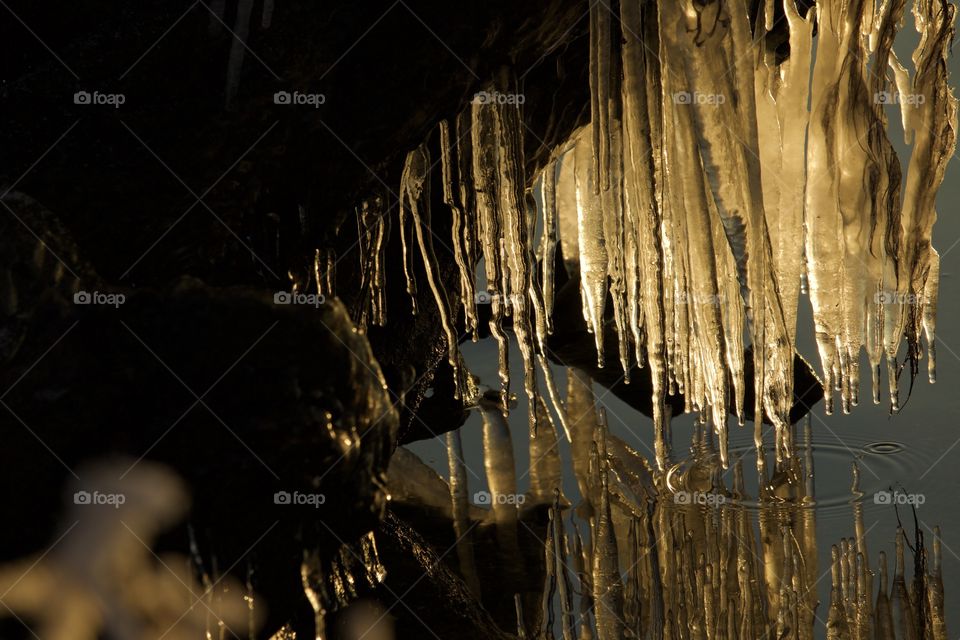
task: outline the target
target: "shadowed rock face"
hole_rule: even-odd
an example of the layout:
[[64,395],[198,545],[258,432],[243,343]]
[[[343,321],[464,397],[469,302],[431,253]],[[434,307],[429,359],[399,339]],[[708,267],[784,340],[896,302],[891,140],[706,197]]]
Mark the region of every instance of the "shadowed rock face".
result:
[[[585,7],[574,1],[545,3],[351,2],[277,3],[266,28],[262,3],[94,3],[49,14],[35,5],[15,1],[1,31],[12,53],[3,59],[0,98],[9,126],[0,131],[0,191],[3,195],[0,281],[1,394],[12,412],[0,407],[5,444],[2,463],[16,487],[4,508],[20,522],[3,533],[4,559],[33,551],[53,538],[65,479],[81,460],[107,455],[146,456],[174,467],[194,491],[190,521],[203,553],[216,554],[222,569],[245,555],[252,540],[278,522],[254,553],[258,589],[271,605],[266,628],[311,620],[298,575],[304,547],[337,548],[315,514],[276,508],[272,493],[317,485],[328,497],[321,520],[347,541],[372,528],[382,513],[382,472],[400,433],[406,431],[444,353],[433,299],[423,293],[415,318],[401,283],[398,228],[387,246],[388,328],[371,327],[364,339],[351,331],[369,292],[361,290],[355,209],[363,199],[379,195],[393,217],[405,152],[427,139],[433,158],[440,158],[436,122],[453,116],[496,76],[510,76],[525,94],[526,164],[531,175],[558,142],[587,118],[586,49],[562,46],[586,35]],[[317,249],[336,256],[336,290],[342,302],[317,309],[273,306],[272,293],[307,281]],[[73,305],[78,290],[124,294],[119,308]],[[277,91],[324,94],[320,108],[274,103]],[[448,286],[456,282],[452,255],[438,242],[439,275]],[[122,94],[122,105],[76,103],[77,93]],[[449,237],[449,215],[434,191],[434,232]],[[184,549],[188,538],[182,527],[160,540],[162,546]],[[361,441],[344,456],[343,439]],[[246,21],[245,48],[237,43]]]
[[[0,184],[14,185],[54,213],[104,280],[119,285],[162,285],[185,274],[215,285],[249,285],[274,290],[289,283],[288,272],[303,283],[311,270],[316,249],[335,252],[337,291],[355,319],[368,292],[361,290],[355,209],[365,197],[381,196],[394,217],[402,163],[405,153],[428,138],[433,158],[440,158],[436,122],[456,115],[475,93],[501,74],[511,75],[524,94],[525,149],[529,174],[543,164],[551,149],[587,118],[586,48],[565,46],[586,35],[586,8],[576,1],[544,3],[336,2],[318,6],[308,2],[278,3],[265,28],[262,3],[254,3],[249,21],[239,20],[236,3],[173,3],[149,2],[119,9],[104,2],[51,15],[25,2],[10,5],[62,62],[13,20],[5,28],[14,55],[5,60],[4,111],[12,125],[0,132],[0,146],[7,150],[0,168]],[[421,300],[419,318],[413,318],[401,283],[397,224],[388,251],[388,330],[371,329],[369,339],[395,395],[408,391],[407,405],[415,407],[430,384],[429,375],[440,358],[438,324],[432,299]],[[273,103],[276,91],[324,94],[319,108]],[[123,94],[120,107],[73,103],[77,91]],[[444,284],[455,283],[451,251],[439,241],[436,247]],[[449,237],[449,215],[435,192],[434,227],[439,238]],[[237,72],[235,94],[229,99],[228,74]],[[249,25],[245,48],[237,45],[244,22]],[[231,50],[243,52],[241,64],[231,66]],[[401,430],[406,429],[411,417],[405,410]]]

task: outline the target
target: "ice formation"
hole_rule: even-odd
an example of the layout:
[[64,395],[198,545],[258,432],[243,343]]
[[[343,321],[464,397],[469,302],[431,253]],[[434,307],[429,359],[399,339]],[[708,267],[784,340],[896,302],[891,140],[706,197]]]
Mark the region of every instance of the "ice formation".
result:
[[[865,351],[872,370],[874,402],[880,402],[880,367],[885,361],[891,411],[899,410],[897,381],[904,363],[915,376],[925,340],[930,380],[935,378],[934,342],[939,258],[931,243],[936,193],[955,145],[957,103],[948,84],[946,53],[954,31],[954,6],[939,0],[917,0],[912,10],[920,39],[910,72],[891,49],[903,17],[905,0],[820,2],[801,16],[794,2],[784,1],[789,57],[772,42],[774,0],[762,2],[761,17],[752,27],[745,2],[634,2],[619,2],[619,16],[602,3],[590,3],[590,123],[557,149],[538,176],[525,176],[520,105],[508,99],[476,99],[455,121],[440,124],[444,200],[452,213],[452,246],[460,274],[459,299],[468,332],[476,333],[477,304],[491,304],[490,332],[498,343],[503,408],[510,398],[509,339],[503,323],[509,317],[524,365],[524,388],[532,408],[539,404],[538,369],[547,377],[545,342],[553,327],[555,251],[561,250],[566,269],[579,275],[584,318],[595,339],[599,366],[620,366],[626,382],[634,365],[651,369],[657,467],[666,468],[664,398],[675,391],[718,433],[725,462],[727,410],[744,419],[744,346],[753,350],[754,414],[775,424],[777,457],[790,455],[788,432],[801,282],[808,282],[828,412],[833,412],[835,389],[845,413],[858,403],[860,357]],[[415,205],[430,182],[415,172],[428,166],[425,144],[408,156],[401,200],[408,203],[450,349],[451,364],[457,364],[451,309],[437,285],[428,228],[429,211]],[[897,106],[912,153],[903,182],[899,160],[887,136],[888,111]],[[501,76],[488,96],[509,96],[514,87]],[[603,326],[615,326],[616,348],[605,349]],[[475,272],[482,259],[487,291],[478,291]],[[550,403],[558,410],[559,399],[548,379]],[[530,207],[531,189],[539,190],[539,202]],[[537,411],[530,411],[531,429],[538,427]],[[413,250],[405,235],[406,265]],[[408,290],[415,291],[412,271],[408,270]]]

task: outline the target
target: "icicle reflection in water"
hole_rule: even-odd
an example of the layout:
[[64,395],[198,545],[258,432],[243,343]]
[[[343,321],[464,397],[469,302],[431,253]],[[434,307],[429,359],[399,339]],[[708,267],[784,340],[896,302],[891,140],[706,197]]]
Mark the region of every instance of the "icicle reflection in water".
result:
[[[589,451],[586,460],[574,455],[571,472],[581,489],[580,503],[570,510],[558,487],[551,497],[532,478],[524,507],[488,505],[468,506],[472,520],[495,529],[497,544],[471,561],[503,577],[496,590],[511,582],[507,576],[518,561],[515,550],[503,543],[525,527],[541,505],[548,507],[543,536],[544,584],[539,594],[517,593],[520,612],[540,601],[539,632],[529,628],[530,610],[520,616],[520,637],[565,638],[783,638],[810,640],[826,630],[828,638],[946,638],[939,527],[929,548],[916,556],[914,578],[907,583],[905,548],[925,548],[922,539],[907,542],[902,530],[896,534],[897,562],[892,582],[886,575],[886,552],[878,560],[868,552],[858,465],[852,466],[850,537],[834,545],[834,555],[828,567],[818,567],[810,421],[789,431],[795,457],[757,461],[757,495],[749,495],[745,487],[743,458],[738,459],[726,481],[710,424],[695,426],[688,458],[662,472],[608,430],[587,377],[570,375],[566,406],[575,444]],[[516,491],[516,471],[504,430],[494,427],[496,434],[487,434],[484,454],[489,486],[500,491]],[[833,575],[830,602],[819,602],[817,587],[825,572]],[[501,420],[500,412],[491,407],[488,417]],[[531,452],[542,445],[531,442]]]

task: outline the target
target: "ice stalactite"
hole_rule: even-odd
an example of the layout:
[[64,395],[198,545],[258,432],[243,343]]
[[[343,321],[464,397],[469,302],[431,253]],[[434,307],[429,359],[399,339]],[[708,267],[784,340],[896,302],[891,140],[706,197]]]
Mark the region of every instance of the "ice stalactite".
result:
[[509,371],[509,341],[503,329],[506,300],[502,294],[503,273],[501,239],[502,234],[499,195],[500,186],[498,157],[499,153],[498,131],[499,125],[496,108],[476,100],[472,104],[471,130],[472,172],[476,197],[477,221],[488,292],[483,294],[483,301],[491,305],[490,330],[498,345],[499,374],[501,385],[501,403],[505,410],[509,405],[510,382]]
[[314,263],[313,268],[314,284],[317,290],[318,295],[324,296],[328,298],[332,298],[336,296],[336,273],[337,257],[334,249],[324,249],[316,248],[314,255]]
[[574,151],[574,165],[576,184],[576,200],[579,267],[584,316],[588,328],[594,335],[597,351],[599,368],[604,366],[604,315],[607,294],[608,256],[604,233],[602,199],[595,191],[598,178],[594,171],[594,151],[589,139],[584,136],[579,139]]
[[[877,23],[873,68],[868,68],[868,41],[861,33],[865,21],[873,21],[857,4],[844,8],[828,4],[818,5],[819,36],[811,96],[812,109],[809,148],[807,159],[809,187],[806,194],[807,264],[818,346],[825,375],[827,411],[832,411],[832,389],[841,389],[842,410],[846,413],[859,401],[859,352],[866,345],[874,370],[879,364],[878,324],[883,282],[890,260],[897,260],[896,240],[890,241],[899,216],[900,165],[885,134],[886,120],[879,96],[887,94],[886,64],[904,3],[890,2]],[[840,252],[835,247],[837,237],[842,239]]]
[[[798,241],[803,233],[804,195],[806,184],[805,156],[808,118],[809,78],[812,55],[813,13],[801,18],[795,2],[783,2],[789,33],[790,56],[778,66],[771,53],[758,54],[758,67],[755,76],[758,124],[758,135],[765,218],[771,241],[774,272],[783,307],[784,322],[792,344],[796,336],[798,298],[803,264],[803,246]],[[767,4],[766,24],[772,24],[773,1]]]
[[552,332],[552,319],[554,304],[554,272],[556,251],[559,239],[557,203],[557,175],[559,168],[558,162],[551,162],[544,170],[541,176],[541,198],[543,205],[543,217],[544,227],[542,237],[541,252],[542,286],[544,310],[547,330]]
[[721,433],[721,459],[726,467],[726,420],[728,395],[724,362],[724,332],[720,310],[720,295],[712,233],[707,232],[711,227],[708,202],[710,195],[705,184],[703,171],[695,154],[696,144],[690,115],[687,110],[680,109],[671,130],[675,139],[665,141],[665,147],[675,159],[673,177],[678,181],[670,186],[675,198],[673,211],[675,230],[680,232],[677,243],[687,246],[685,270],[688,279],[685,297],[675,297],[675,304],[687,310],[689,329],[681,334],[686,342],[685,350],[697,367],[684,366],[684,370],[690,370],[690,388],[685,392],[693,407],[712,422]]
[[[499,126],[499,156],[501,212],[503,216],[503,236],[506,279],[503,293],[513,322],[513,330],[516,337],[524,367],[524,386],[530,408],[536,408],[538,401],[535,362],[535,331],[530,317],[542,315],[542,304],[535,292],[532,271],[535,265],[530,239],[530,229],[525,201],[525,183],[520,112],[516,105],[497,105]],[[535,433],[537,412],[529,411],[531,434]],[[540,304],[541,311],[536,310]]]
[[753,46],[744,5],[733,3],[700,7],[686,4],[661,6],[661,33],[667,58],[666,67],[685,88],[670,94],[664,90],[664,119],[682,109],[691,109],[701,159],[714,201],[736,261],[741,294],[750,324],[750,333],[756,353],[754,360],[755,416],[767,415],[777,427],[778,441],[787,449],[786,429],[792,398],[792,378],[788,378],[793,357],[792,342],[786,330],[780,298],[772,277],[771,250],[764,213],[758,154],[758,140],[754,86],[754,56],[747,55]]
[[[486,300],[491,306],[490,329],[498,344],[503,411],[508,407],[510,383],[508,364],[508,338],[502,328],[504,316],[510,316],[524,366],[524,388],[530,407],[536,407],[538,395],[536,375],[537,348],[543,349],[546,325],[541,289],[533,274],[536,262],[533,246],[533,220],[529,213],[522,145],[522,124],[518,105],[507,101],[474,100],[472,107],[472,134],[473,181],[476,194],[477,219],[487,282]],[[531,434],[536,427],[536,410],[529,413]]]
[[[935,196],[944,176],[946,165],[956,148],[957,102],[948,83],[947,56],[954,36],[956,7],[951,3],[929,0],[919,0],[914,4],[913,13],[917,30],[922,36],[912,57],[916,71],[908,96],[914,96],[914,100],[900,98],[901,109],[913,111],[908,121],[914,148],[908,166],[901,223],[903,234],[901,249],[903,253],[897,263],[897,295],[907,294],[910,305],[898,314],[896,306],[892,308],[895,327],[904,327],[910,351],[911,362],[915,362],[919,347],[921,328],[925,331],[928,344],[928,370],[931,381],[935,378],[935,353],[934,336],[939,270],[939,254],[931,247],[932,228],[936,219]],[[919,104],[918,96],[924,96],[923,104]]]
[[[621,87],[623,108],[623,149],[624,193],[627,245],[636,253],[628,259],[628,304],[632,298],[640,308],[631,314],[631,329],[637,342],[636,351],[638,366],[647,363],[651,373],[655,449],[658,468],[664,471],[666,460],[664,401],[665,397],[664,323],[662,275],[662,259],[660,235],[660,204],[655,177],[657,170],[657,107],[650,107],[660,99],[650,91],[659,87],[657,53],[651,53],[648,47],[656,45],[655,8],[649,3],[641,4],[624,1],[621,5],[623,79]],[[641,350],[640,333],[645,341],[645,354]],[[641,40],[649,35],[650,45]]]
[[609,189],[611,168],[610,103],[612,73],[611,68],[611,12],[603,2],[589,1],[590,35],[590,68],[591,108],[591,134],[592,174],[597,177],[592,187],[596,195]]
[[[818,6],[818,20],[821,24],[812,92],[811,148],[808,154],[809,180],[824,181],[820,190],[807,189],[808,267],[821,358],[829,387],[840,388],[844,411],[857,402],[859,352],[864,346],[870,358],[874,382],[874,400],[879,402],[878,369],[886,358],[891,410],[899,409],[897,352],[904,337],[913,376],[920,356],[921,334],[927,334],[931,381],[936,376],[932,345],[939,258],[930,245],[931,229],[936,216],[934,199],[955,144],[956,102],[948,86],[944,47],[952,39],[955,9],[951,6],[919,1],[913,6],[916,24],[923,37],[914,55],[916,74],[912,81],[891,50],[904,8],[904,1],[883,3],[875,17],[856,4],[846,7]],[[885,104],[899,103],[907,142],[913,145],[901,207],[899,200],[901,168],[886,136]],[[841,234],[844,252],[832,251],[827,241]],[[886,77],[888,64],[893,70],[895,88]],[[865,62],[872,51],[872,65]]]
[[[454,327],[446,292],[441,283],[439,270],[433,246],[433,232],[431,227],[430,190],[430,154],[425,144],[408,154],[405,163],[401,180],[400,201],[400,219],[402,236],[406,238],[407,230],[406,211],[410,212],[410,223],[415,234],[427,279],[437,307],[447,345],[448,361],[454,373],[454,379],[458,398],[462,392],[461,363],[458,346],[458,335]],[[404,240],[405,253],[404,264],[411,269],[407,274],[408,280],[408,291],[415,297],[415,284],[411,284],[413,277],[412,255],[407,255],[409,240]]]
[[560,423],[561,427],[568,442],[572,442],[571,430],[569,424],[567,409],[565,404],[561,399],[552,370],[545,356],[541,354],[538,357],[538,363],[544,379],[551,405]]
[[[455,259],[460,275],[460,301],[464,314],[466,330],[476,338],[477,322],[475,285],[476,267],[476,228],[474,212],[469,186],[470,174],[464,172],[463,156],[470,150],[463,151],[464,142],[462,138],[455,142],[451,142],[450,123],[445,120],[439,124],[443,183],[443,197],[452,214],[452,243]],[[458,124],[463,120],[459,117]]]
[[361,279],[361,291],[368,291],[368,302],[364,304],[360,319],[356,324],[361,328],[365,328],[369,322],[377,326],[386,326],[386,280],[385,257],[387,241],[390,231],[390,218],[384,210],[382,197],[376,196],[363,202],[358,213],[358,224]]

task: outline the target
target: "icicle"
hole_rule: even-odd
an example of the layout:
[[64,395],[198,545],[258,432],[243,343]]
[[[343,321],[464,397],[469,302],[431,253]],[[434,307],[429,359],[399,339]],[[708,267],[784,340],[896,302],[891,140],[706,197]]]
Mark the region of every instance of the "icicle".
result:
[[329,248],[324,249],[318,248],[315,249],[313,270],[314,282],[318,295],[331,299],[336,296],[336,265],[337,261],[335,249]]
[[[378,196],[363,201],[358,216],[359,228],[361,290],[369,290],[369,321],[378,326],[386,326],[386,279],[385,262],[386,240],[389,235],[389,217],[384,214],[382,198]],[[367,305],[363,309],[359,326],[365,328],[367,324]],[[319,269],[315,264],[315,270]]]
[[580,261],[581,292],[583,303],[583,312],[588,328],[594,335],[597,350],[598,366],[602,368],[605,362],[604,351],[604,313],[607,293],[608,257],[604,234],[602,199],[593,191],[597,176],[593,173],[591,160],[592,148],[585,137],[581,137],[575,149],[574,165],[576,174],[576,188],[579,256]]
[[543,374],[551,405],[559,420],[568,442],[572,442],[571,430],[568,421],[568,413],[564,404],[560,399],[552,368],[544,355],[538,354],[538,362],[540,369]]
[[499,375],[501,383],[501,403],[503,412],[508,410],[509,402],[510,380],[508,354],[508,339],[502,328],[502,324],[508,291],[502,290],[503,274],[503,257],[500,245],[501,235],[505,232],[501,227],[499,170],[498,157],[499,141],[498,137],[499,121],[496,107],[475,100],[472,105],[472,171],[476,194],[480,242],[483,254],[488,294],[486,300],[491,306],[490,330],[498,345]]
[[[802,267],[803,248],[798,239],[802,237],[805,181],[805,153],[808,116],[809,77],[812,54],[813,12],[805,19],[801,17],[795,3],[787,1],[783,3],[789,29],[790,57],[777,68],[770,52],[756,73],[758,133],[765,217],[770,236],[774,271],[784,313],[784,322],[792,345],[796,335],[797,309]],[[769,0],[767,17],[768,24],[772,24],[773,1]],[[768,126],[776,121],[777,127]]]
[[[912,57],[917,70],[905,108],[910,109],[910,96],[917,102],[923,97],[922,109],[914,107],[910,121],[914,143],[907,174],[901,223],[903,234],[900,247],[902,252],[897,263],[897,292],[910,302],[908,312],[900,316],[896,331],[903,327],[906,334],[910,359],[914,362],[919,352],[921,324],[929,340],[933,337],[939,273],[939,260],[931,245],[932,228],[937,216],[935,206],[936,193],[943,180],[947,163],[953,155],[956,145],[957,117],[957,101],[948,83],[947,55],[954,36],[956,7],[934,2],[916,2],[913,9],[916,26],[922,37]],[[935,376],[935,361],[931,359],[928,371],[932,380]],[[928,344],[929,353],[933,354],[933,341]]]
[[443,120],[439,125],[443,182],[443,196],[445,204],[450,208],[452,217],[452,243],[455,261],[459,270],[460,280],[460,300],[465,319],[466,330],[476,337],[477,322],[475,289],[474,284],[476,265],[472,261],[468,246],[471,242],[473,229],[472,220],[465,211],[460,198],[464,190],[458,186],[459,165],[455,165],[454,158],[456,143],[451,142],[450,127],[448,120]]
[[625,384],[629,384],[632,364],[630,356],[630,340],[627,302],[625,244],[625,219],[623,205],[621,176],[623,172],[622,149],[619,119],[612,119],[608,128],[615,132],[610,140],[608,154],[611,158],[615,174],[601,195],[601,199],[605,244],[607,251],[609,284],[608,289],[613,305],[614,324],[617,336],[619,360],[623,371]]
[[694,371],[694,389],[687,390],[687,397],[694,401],[702,413],[721,433],[720,462],[725,469],[727,465],[726,436],[727,391],[720,295],[709,212],[708,193],[699,159],[693,152],[697,147],[690,110],[680,109],[676,114],[675,126],[670,128],[676,139],[664,142],[675,160],[677,213],[686,212],[686,221],[678,215],[676,221],[683,230],[682,242],[677,242],[677,250],[683,252],[689,281],[682,305],[691,316],[692,335],[686,339],[699,364]]
[[412,224],[415,232],[428,282],[433,294],[447,343],[448,361],[453,371],[456,394],[459,398],[462,391],[461,365],[458,347],[459,341],[450,318],[450,308],[441,280],[433,245],[432,224],[429,200],[430,188],[430,156],[426,144],[422,145],[407,155],[401,179],[400,199],[408,204],[410,208]]
[[553,328],[552,319],[554,304],[554,271],[556,256],[556,250],[559,238],[557,199],[557,174],[559,170],[559,162],[550,162],[541,175],[541,197],[543,209],[543,221],[544,225],[541,248],[543,301],[545,310],[548,331],[552,333]]
[[[656,43],[656,29],[652,28],[651,44],[647,45],[637,36],[645,31],[638,3],[621,3],[623,82],[623,136],[624,198],[628,229],[628,247],[636,247],[627,276],[628,296],[635,290],[641,313],[631,316],[631,326],[637,346],[637,363],[642,365],[643,359],[640,352],[642,324],[652,384],[652,400],[657,466],[662,472],[665,464],[664,424],[665,372],[661,273],[662,261],[660,250],[660,224],[657,206],[654,162],[657,154],[653,153],[655,136],[651,134],[651,121],[655,120],[648,109],[648,86],[655,84],[656,65],[646,60],[646,47]],[[631,310],[637,307],[627,297]],[[656,95],[650,99],[654,104],[658,101]],[[636,277],[637,283],[630,282]]]
[[[753,61],[744,65],[743,53],[752,47],[745,7],[732,2],[719,9],[729,15],[707,15],[704,8],[693,6],[685,15],[674,5],[668,13],[663,6],[661,29],[671,59],[682,62],[689,87],[680,101],[693,110],[701,157],[727,237],[737,259],[741,293],[751,321],[751,334],[756,352],[754,360],[757,421],[765,411],[778,428],[778,439],[784,440],[788,414],[792,399],[792,381],[786,375],[794,354],[785,327],[780,299],[772,280],[771,250],[765,222],[757,149],[757,126],[754,93]],[[725,72],[731,65],[737,72],[732,74]]]
[[928,379],[931,384],[936,382],[936,342],[935,329],[938,297],[939,291],[940,257],[936,250],[931,248],[930,253],[929,269],[923,292],[923,300],[922,323],[927,344],[928,361],[927,359]]
[[576,174],[576,145],[585,134],[582,130],[572,135],[574,145],[560,157],[556,188],[557,216],[557,224],[564,267],[569,276],[578,276],[580,267]]
[[604,5],[590,0],[590,70],[591,108],[591,152],[593,156],[593,174],[597,179],[592,185],[593,193],[599,195],[601,191],[609,189],[611,160],[610,159],[610,85],[612,76],[611,67],[611,38],[610,9]]
[[[525,182],[523,150],[519,104],[497,104],[490,107],[498,110],[499,134],[499,173],[501,226],[505,264],[504,272],[506,285],[503,292],[513,320],[513,331],[516,337],[524,367],[524,386],[530,408],[536,406],[538,395],[537,391],[534,346],[535,331],[531,323],[532,314],[542,319],[542,303],[532,277],[532,265],[536,264],[531,246],[525,201]],[[531,435],[536,428],[536,411],[529,411]]]

